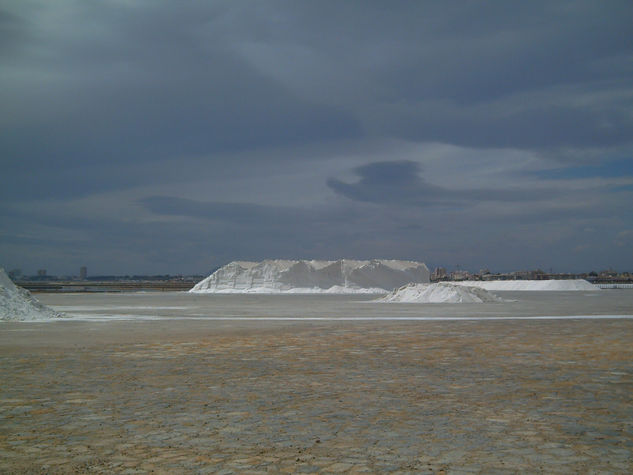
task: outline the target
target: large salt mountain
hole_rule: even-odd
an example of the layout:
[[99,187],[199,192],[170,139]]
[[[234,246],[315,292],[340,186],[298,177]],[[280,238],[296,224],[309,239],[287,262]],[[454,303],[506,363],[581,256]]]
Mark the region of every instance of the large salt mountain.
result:
[[234,261],[224,266],[194,286],[190,292],[209,293],[384,293],[410,282],[429,282],[429,271],[425,263],[397,260],[354,260],[343,259],[334,261],[300,260],[266,260],[258,262]]
[[15,285],[1,267],[0,270],[0,321],[31,321],[44,320],[61,317],[62,315],[37,301],[28,291]]

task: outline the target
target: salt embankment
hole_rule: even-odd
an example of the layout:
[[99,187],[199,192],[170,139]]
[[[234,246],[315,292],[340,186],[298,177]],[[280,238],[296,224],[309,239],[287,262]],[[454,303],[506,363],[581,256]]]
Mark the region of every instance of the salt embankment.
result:
[[32,321],[45,320],[62,317],[61,314],[42,304],[33,297],[30,292],[15,285],[1,267],[0,270],[0,321]]
[[376,302],[429,303],[474,303],[497,302],[504,301],[502,299],[484,289],[459,285],[452,283],[443,282],[431,284],[409,284],[395,290],[386,296],[375,301]]
[[424,263],[413,261],[377,259],[373,260],[354,260],[343,259],[334,261],[304,260],[266,260],[258,262],[234,261],[224,266],[194,286],[190,292],[199,293],[335,293],[339,294],[354,293],[385,293],[411,282],[421,283],[429,281],[429,270]]
[[600,288],[582,279],[576,279],[572,280],[504,280],[482,281],[467,281],[453,282],[454,284],[472,287],[478,287],[486,290],[499,291],[587,291],[600,290]]

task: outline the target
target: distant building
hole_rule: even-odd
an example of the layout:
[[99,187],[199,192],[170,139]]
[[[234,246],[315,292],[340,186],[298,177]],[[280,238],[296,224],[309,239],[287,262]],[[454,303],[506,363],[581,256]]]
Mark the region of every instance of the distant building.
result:
[[472,274],[465,270],[457,270],[450,273],[450,280],[454,281],[458,281],[471,280],[472,278]]
[[616,277],[617,276],[617,272],[615,270],[611,269],[606,269],[608,270],[604,270],[599,273],[599,277],[608,278]]
[[87,268],[86,266],[82,266],[81,268],[80,266],[80,271],[79,276],[81,280],[86,280],[87,276]]
[[37,270],[37,276],[41,277],[45,277],[47,274],[47,270],[45,269],[41,269]]
[[512,273],[514,280],[540,280],[545,279],[546,275],[541,269],[535,269],[537,270],[517,271]]
[[437,281],[441,280],[446,279],[448,275],[446,269],[442,267],[436,267],[431,275],[431,281]]

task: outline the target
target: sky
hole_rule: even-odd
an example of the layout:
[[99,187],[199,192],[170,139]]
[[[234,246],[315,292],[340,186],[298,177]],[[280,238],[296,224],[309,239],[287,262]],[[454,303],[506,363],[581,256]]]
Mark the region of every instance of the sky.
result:
[[576,272],[607,269],[633,272],[633,2],[629,0],[480,1],[302,1],[18,0],[0,0],[0,266],[30,274],[44,268],[51,274],[78,274],[81,265],[91,274],[203,274],[232,260],[374,258],[412,259],[451,269],[506,271],[530,269]]

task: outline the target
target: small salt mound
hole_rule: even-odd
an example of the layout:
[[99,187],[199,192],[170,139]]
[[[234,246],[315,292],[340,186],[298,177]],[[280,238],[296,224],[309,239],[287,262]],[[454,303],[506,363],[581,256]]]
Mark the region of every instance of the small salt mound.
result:
[[27,290],[17,287],[6,274],[2,268],[0,268],[0,321],[30,321],[45,320],[62,317],[62,315],[37,301]]
[[485,290],[480,288],[457,285],[450,283],[443,282],[432,284],[420,284],[412,283],[395,290],[383,298],[376,300],[376,302],[399,302],[422,303],[471,303],[500,302],[504,300]]
[[470,281],[454,282],[454,284],[482,288],[487,290],[500,291],[596,291],[601,289],[583,279],[569,280],[551,280],[508,280],[486,281]]

